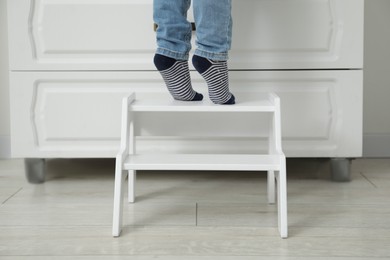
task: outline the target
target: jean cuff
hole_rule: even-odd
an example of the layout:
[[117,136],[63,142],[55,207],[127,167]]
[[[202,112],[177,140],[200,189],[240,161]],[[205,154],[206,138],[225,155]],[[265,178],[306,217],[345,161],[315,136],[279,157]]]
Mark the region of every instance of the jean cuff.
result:
[[163,48],[158,47],[156,51],[156,54],[158,54],[172,58],[178,60],[182,60],[184,61],[189,59],[189,54],[187,53],[182,53],[173,51]]
[[215,53],[204,51],[205,50],[196,49],[194,54],[201,57],[216,61],[227,61],[229,57],[227,52],[223,53]]

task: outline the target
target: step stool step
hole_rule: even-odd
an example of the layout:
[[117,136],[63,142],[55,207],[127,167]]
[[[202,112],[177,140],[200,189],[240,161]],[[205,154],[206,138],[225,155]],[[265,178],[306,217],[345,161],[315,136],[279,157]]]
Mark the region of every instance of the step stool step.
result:
[[225,154],[139,154],[135,155],[129,155],[125,161],[123,166],[125,170],[209,170],[256,171],[279,170],[282,157],[279,155],[269,155]]
[[269,98],[257,99],[250,100],[249,98],[240,100],[234,105],[217,105],[208,100],[187,102],[189,101],[182,101],[153,98],[149,98],[147,99],[137,99],[133,102],[129,108],[131,111],[148,112],[274,112],[276,107],[273,101]]

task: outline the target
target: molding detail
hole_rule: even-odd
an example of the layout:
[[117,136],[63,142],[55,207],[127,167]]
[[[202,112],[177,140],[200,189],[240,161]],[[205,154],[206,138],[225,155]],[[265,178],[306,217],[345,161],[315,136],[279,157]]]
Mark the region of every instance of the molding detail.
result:
[[[245,59],[249,56],[255,56],[269,62],[292,62],[315,61],[335,61],[339,58],[342,40],[344,33],[344,22],[340,16],[339,5],[336,0],[322,0],[318,1],[306,0],[302,0],[297,3],[293,0],[287,1],[279,1],[249,0],[255,2],[252,4],[247,4],[253,8],[256,6],[265,6],[264,11],[258,8],[262,14],[257,16],[255,24],[252,20],[244,19],[239,19],[242,16],[247,15],[247,12],[241,12],[243,8],[247,8],[249,13],[251,9],[242,5],[241,1],[239,1],[240,8],[235,8],[241,11],[236,15],[239,17],[237,23],[245,21],[252,21],[245,25],[250,32],[255,31],[255,34],[262,34],[264,39],[258,38],[248,41],[243,35],[245,31],[237,31],[236,33],[242,35],[235,40],[238,41],[235,46],[240,46],[240,49],[233,48],[232,53],[232,59]],[[273,18],[266,14],[271,10],[276,13],[285,12],[285,15],[281,14],[279,18],[283,17],[296,20],[289,23],[287,19],[279,19],[273,22]],[[307,19],[300,19],[299,14],[306,15],[308,19],[312,18],[316,15],[322,19],[315,20],[316,24],[307,23]],[[300,6],[308,8],[307,12],[302,14]],[[254,41],[259,42],[254,46],[248,46]],[[303,38],[305,38],[306,43],[298,41]],[[310,6],[312,13],[308,11]],[[316,37],[307,38],[311,35]],[[262,20],[262,17],[268,20]],[[239,24],[240,28],[244,26]],[[276,27],[273,30],[272,25]],[[291,40],[286,42],[287,38]],[[244,54],[244,58],[240,57]]]
[[[152,89],[142,86],[142,81],[137,88],[129,87],[129,82],[121,80],[98,80],[88,79],[72,80],[60,79],[58,80],[35,80],[30,113],[35,145],[41,150],[52,149],[78,150],[99,149],[114,149],[119,142],[120,106],[122,97],[134,91],[139,92],[159,93]],[[283,132],[283,138],[287,146],[294,150],[307,150],[314,146],[320,146],[319,150],[334,150],[337,146],[339,133],[342,129],[340,125],[342,114],[338,105],[334,80],[325,78],[311,79],[286,77],[281,79],[273,78],[256,79],[253,83],[250,79],[232,79],[232,90],[239,98],[248,95],[255,96],[264,92],[274,91],[282,98],[282,125],[289,125]],[[162,137],[172,135],[183,135],[188,137],[183,139],[184,143],[189,141],[195,148],[203,137],[212,135],[225,138],[224,142],[232,136],[248,137],[252,141],[244,142],[249,150],[254,149],[253,138],[260,138],[267,135],[264,118],[241,117],[237,118],[233,115],[221,115],[220,121],[216,124],[206,115],[202,114],[196,121],[210,125],[208,132],[204,133],[202,129],[187,123],[181,124],[176,123],[187,120],[185,116],[180,115],[173,118],[169,117],[163,118],[159,115],[143,116],[139,119],[143,128],[136,130],[148,135],[157,131]],[[174,131],[166,125],[178,124]],[[235,144],[243,141],[232,139]],[[241,85],[240,89],[236,89],[237,82]],[[104,102],[107,108],[101,108]],[[248,131],[248,124],[253,125]],[[307,111],[308,106],[313,109]],[[237,123],[231,125],[232,120]]]
[[[132,16],[141,16],[145,20],[149,19],[149,14],[145,14],[144,10],[151,10],[152,0],[139,1],[123,0],[114,0],[110,1],[100,0],[91,1],[87,0],[72,1],[60,0],[31,0],[31,4],[28,22],[29,34],[34,58],[41,63],[56,63],[60,64],[97,62],[102,63],[122,63],[127,60],[142,57],[154,52],[154,40],[148,39],[154,37],[151,19],[150,28],[144,23],[134,23]],[[128,35],[144,33],[137,41]],[[105,20],[100,18],[106,16]],[[73,17],[69,18],[72,13]]]
[[30,41],[32,53],[32,56],[34,60],[37,60],[37,49],[36,38],[34,34],[34,29],[37,25],[38,24],[34,23],[35,18],[35,12],[36,0],[30,0],[30,9],[28,19],[28,34]]
[[[30,12],[28,22],[29,35],[34,59],[41,63],[68,64],[77,63],[103,63],[107,64],[128,62],[135,59],[145,59],[154,53],[155,49],[151,12],[147,13],[151,9],[152,1],[148,0],[141,1],[119,0],[106,1],[102,0],[89,1],[85,0],[74,1],[58,0],[31,0]],[[310,62],[336,62],[340,55],[342,40],[344,33],[344,24],[340,12],[340,3],[335,0],[300,0],[278,1],[252,0],[243,0],[235,2],[241,6],[232,10],[239,10],[234,15],[237,21],[235,25],[241,28],[234,33],[233,46],[231,53],[233,65],[250,59],[256,64],[254,57],[261,59],[261,62],[279,63]],[[124,31],[129,31],[132,35],[143,34],[142,40],[128,36]],[[133,23],[129,16],[142,20],[137,24]],[[252,10],[258,8],[261,15]],[[107,17],[103,20],[99,18],[103,15]],[[53,17],[59,17],[60,23]],[[294,19],[291,23],[286,19]],[[72,19],[66,19],[73,14]],[[241,30],[244,25],[247,30]],[[314,15],[319,18],[313,20]],[[307,23],[311,19],[314,23]],[[253,17],[247,20],[248,15]]]

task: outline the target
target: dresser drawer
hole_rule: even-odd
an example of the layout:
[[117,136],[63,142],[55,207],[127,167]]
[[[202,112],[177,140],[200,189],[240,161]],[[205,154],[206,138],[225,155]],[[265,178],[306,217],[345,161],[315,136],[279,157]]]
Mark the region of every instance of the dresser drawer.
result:
[[298,69],[359,68],[363,68],[363,40],[364,0],[269,0],[235,0],[233,8],[234,21],[233,46],[231,54],[231,68],[264,69]]
[[8,0],[11,61],[11,70],[29,70],[33,69],[52,70],[96,70],[151,69],[151,61],[155,46],[155,35],[153,27],[152,6],[152,0],[80,0],[76,1],[60,0]]
[[[152,60],[155,49],[155,34],[153,30],[152,0],[80,0],[76,1],[60,0],[8,0],[9,29],[11,70],[155,70]],[[362,68],[363,58],[363,0],[280,0],[276,1],[266,0],[233,0],[233,43],[230,62],[230,69],[309,69],[332,68]]]
[[[134,91],[139,99],[154,94],[162,98],[171,99],[157,72],[11,72],[11,108],[12,156],[20,157],[114,157],[119,149],[121,98]],[[254,99],[257,94],[274,91],[281,97],[283,148],[288,157],[327,157],[344,156],[348,157],[361,156],[362,140],[362,71],[356,70],[347,71],[293,71],[231,72],[231,89],[239,102],[241,97],[251,95]],[[186,115],[173,117],[157,115],[140,115],[142,128],[135,131],[142,131],[143,139],[138,142],[137,149],[143,152],[157,151],[180,152],[186,153],[193,152],[247,153],[256,152],[266,147],[264,140],[268,134],[264,118],[239,117],[232,115],[221,116],[219,121],[215,122],[215,118],[206,114],[196,115],[190,118]],[[207,89],[202,79],[194,72],[193,83],[195,89],[207,96]],[[173,135],[184,135],[182,139],[172,140]],[[203,139],[211,134],[216,139]]]

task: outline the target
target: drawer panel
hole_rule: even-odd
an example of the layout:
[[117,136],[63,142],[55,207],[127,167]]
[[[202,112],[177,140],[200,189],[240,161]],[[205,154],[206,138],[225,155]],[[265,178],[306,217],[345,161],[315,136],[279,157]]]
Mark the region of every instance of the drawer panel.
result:
[[[12,155],[18,157],[114,157],[119,147],[121,98],[135,91],[138,98],[145,98],[149,95],[158,95],[162,98],[171,98],[163,85],[159,74],[154,72],[11,72],[11,111]],[[275,91],[281,98],[283,147],[287,156],[308,157],[332,157],[336,156],[356,157],[361,155],[362,147],[362,71],[356,70],[347,71],[285,71],[231,72],[231,90],[237,97],[237,101],[249,95],[253,98],[265,92]],[[186,113],[179,116],[166,114],[140,114],[136,131],[142,136],[137,147],[141,152],[225,152],[244,153],[259,152],[266,146],[265,139],[267,132],[266,117],[241,116],[225,114],[219,115],[202,113],[189,115]],[[207,96],[207,89],[202,79],[194,72],[193,77],[194,88]]]
[[16,70],[33,69],[64,70],[81,69],[91,70],[96,69],[151,69],[151,61],[155,46],[155,37],[153,28],[152,5],[152,0],[81,0],[77,1],[59,0],[13,0],[8,2],[9,10],[10,43],[11,49],[11,69]]
[[236,0],[234,4],[234,29],[233,33],[234,37],[231,55],[231,68],[289,69],[322,68],[363,68],[363,36],[364,4],[363,0],[279,0],[250,0],[240,1]]
[[[77,1],[59,0],[8,0],[10,52],[11,70],[155,70],[152,60],[155,49],[155,35],[153,29],[152,0],[81,0]],[[230,63],[230,69],[304,69],[327,68],[362,68],[363,60],[363,14],[364,0],[233,0],[234,32]],[[193,20],[191,14],[189,19]]]

